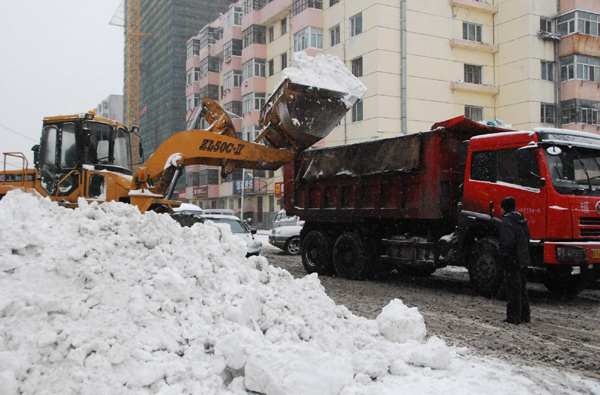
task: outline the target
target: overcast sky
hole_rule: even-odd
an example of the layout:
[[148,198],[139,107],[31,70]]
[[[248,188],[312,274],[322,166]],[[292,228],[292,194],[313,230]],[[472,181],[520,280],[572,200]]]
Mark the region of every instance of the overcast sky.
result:
[[31,147],[39,142],[43,117],[79,113],[93,109],[110,94],[123,94],[123,61],[124,33],[123,28],[108,24],[122,0],[0,0],[0,137],[0,152],[22,151],[32,161]]

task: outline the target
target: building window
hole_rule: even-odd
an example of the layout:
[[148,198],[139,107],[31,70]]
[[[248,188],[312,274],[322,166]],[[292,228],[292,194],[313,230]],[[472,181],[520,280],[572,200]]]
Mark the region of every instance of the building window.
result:
[[323,49],[323,30],[319,28],[309,26],[301,30],[294,34],[294,51],[299,52],[305,50],[309,48],[314,48]]
[[359,77],[363,76],[363,59],[364,58],[361,57],[354,59],[351,64],[352,66],[352,74],[357,77]]
[[294,0],[293,5],[293,14],[294,16],[309,8],[322,9],[322,0]]
[[561,102],[562,115],[562,124],[579,123],[595,125],[599,125],[600,119],[599,120],[600,102],[582,99],[572,99]]
[[219,86],[210,84],[201,88],[199,94],[201,98],[206,97],[207,97],[214,100],[218,100],[219,98]]
[[219,29],[211,27],[208,27],[200,33],[200,49],[213,44],[218,40],[219,40],[222,33]]
[[223,106],[224,110],[230,113],[232,113],[238,116],[242,116],[242,102],[240,101],[234,101],[226,103]]
[[600,83],[600,58],[583,55],[573,55],[561,58],[561,80],[562,82],[575,79],[587,81],[591,81]]
[[465,105],[465,118],[469,119],[473,121],[479,122],[483,120],[483,107],[471,106],[467,105],[466,107]]
[[362,13],[360,13],[355,15],[350,18],[350,37],[353,37],[357,35],[362,33]]
[[236,39],[232,39],[224,44],[223,54],[223,58],[225,62],[229,61],[232,55],[233,56],[241,56],[242,50],[242,40]]
[[194,40],[190,40],[187,44],[187,59],[188,59],[194,56],[199,56],[200,45],[200,41],[196,39],[192,39]]
[[259,10],[263,8],[269,3],[272,1],[258,0],[243,0],[242,5],[243,11],[243,15],[245,15],[249,13],[254,10]]
[[250,78],[254,77],[265,78],[266,76],[265,71],[266,63],[266,59],[253,58],[243,63],[242,78],[244,81]]
[[242,77],[242,71],[238,70],[232,70],[224,75],[223,80],[223,90],[225,91],[241,87]]
[[582,120],[581,118],[581,123],[593,125],[599,125],[599,116],[598,118],[599,111],[598,109],[588,108],[582,108],[581,110]]
[[554,81],[554,62],[542,61],[541,62],[541,76],[542,80],[550,81]]
[[541,115],[540,119],[541,123],[554,124],[555,122],[555,105],[553,104],[541,103]]
[[240,26],[242,17],[242,7],[232,7],[224,14],[223,29],[225,31],[230,29],[234,26]]
[[243,96],[243,101],[242,114],[246,114],[252,111],[260,111],[264,105],[266,100],[266,93],[256,92],[251,93]]
[[208,74],[208,72],[213,72],[217,73],[219,72],[220,64],[219,58],[215,57],[209,57],[203,59],[200,63],[200,77],[204,76]]
[[363,102],[364,101],[360,100],[354,104],[352,108],[352,122],[356,122],[364,120],[363,119]]
[[338,3],[339,3],[340,0],[330,0],[329,3],[329,5],[330,7]]
[[186,110],[193,110],[193,109],[198,107],[200,103],[201,98],[200,94],[196,93],[194,94],[188,95],[186,99]]
[[200,80],[200,68],[197,67],[193,67],[187,71],[187,75],[186,79],[187,85],[189,85]]
[[463,39],[478,42],[482,42],[482,25],[467,22],[463,22]]
[[270,42],[274,41],[274,26],[270,26],[272,27],[269,27],[268,31],[269,41]]
[[552,25],[552,19],[540,18],[540,31],[544,32],[551,33],[553,32]]
[[564,36],[570,34],[578,33],[595,36],[600,36],[600,14],[591,13],[585,11],[577,10],[561,16],[557,20],[557,29],[559,34]]
[[274,60],[272,59],[270,60],[269,61],[269,76],[270,76],[274,75],[275,71],[274,73]]
[[281,34],[283,35],[287,33],[287,18],[285,18],[281,20]]
[[340,38],[341,40],[340,33],[340,25],[338,25],[330,29],[330,44],[332,47],[340,43]]
[[287,52],[282,54],[281,55],[281,68],[282,70],[286,68],[287,66]]
[[252,44],[266,44],[266,26],[260,25],[252,25],[243,31],[242,36],[243,48],[245,48]]
[[482,84],[482,66],[470,65],[465,64],[464,67],[464,78],[465,82],[469,83],[478,84]]

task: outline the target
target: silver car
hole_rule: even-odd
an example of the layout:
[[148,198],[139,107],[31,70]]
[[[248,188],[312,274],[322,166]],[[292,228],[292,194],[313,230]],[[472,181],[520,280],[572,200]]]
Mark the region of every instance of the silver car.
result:
[[273,229],[269,235],[269,243],[277,247],[282,249],[286,254],[291,255],[295,255],[299,254],[300,250],[300,233],[302,229],[302,225],[294,225],[292,226],[281,226]]

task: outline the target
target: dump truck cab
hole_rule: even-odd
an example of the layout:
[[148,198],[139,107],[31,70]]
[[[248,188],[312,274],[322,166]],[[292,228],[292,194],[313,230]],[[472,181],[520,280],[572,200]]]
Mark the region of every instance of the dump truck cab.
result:
[[476,239],[494,233],[501,220],[500,201],[507,196],[515,196],[518,211],[525,215],[531,234],[532,274],[538,274],[549,289],[561,293],[575,293],[591,280],[600,276],[600,136],[591,134],[558,129],[536,129],[530,132],[515,132],[478,136],[471,139],[466,165],[462,209],[459,221],[468,238]]

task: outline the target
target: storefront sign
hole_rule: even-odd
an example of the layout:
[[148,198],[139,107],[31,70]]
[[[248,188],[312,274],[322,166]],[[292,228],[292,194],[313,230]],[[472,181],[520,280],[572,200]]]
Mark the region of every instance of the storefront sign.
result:
[[244,189],[244,193],[254,193],[254,178],[249,178],[251,179],[239,180],[234,181],[233,186],[233,194],[236,195],[240,195],[242,191],[242,187]]
[[199,187],[195,187],[193,188],[193,192],[194,198],[203,197],[209,196],[208,195],[208,186],[201,186]]
[[275,197],[278,198],[282,197],[284,194],[284,183],[282,182],[276,182],[275,185]]

